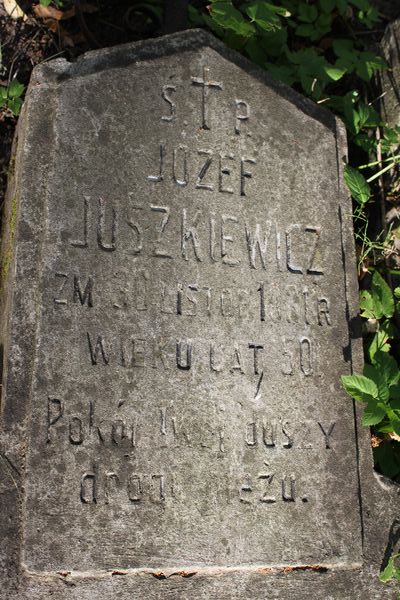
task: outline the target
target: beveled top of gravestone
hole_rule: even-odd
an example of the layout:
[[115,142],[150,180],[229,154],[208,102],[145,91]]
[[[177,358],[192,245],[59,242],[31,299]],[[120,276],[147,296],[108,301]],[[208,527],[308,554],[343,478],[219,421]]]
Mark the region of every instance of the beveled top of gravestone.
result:
[[[88,57],[72,66],[60,61],[42,68],[29,110],[39,112],[48,87],[54,118],[44,194],[34,199],[43,210],[37,330],[25,488],[24,563],[31,572],[144,568],[148,569],[316,564],[351,567],[361,561],[361,533],[353,407],[339,386],[340,375],[348,372],[349,331],[342,225],[351,209],[340,212],[340,162],[343,152],[333,117],[305,101],[230,54],[210,36],[197,32]],[[31,209],[25,197],[21,217]],[[35,139],[31,138],[29,152],[35,153]]]

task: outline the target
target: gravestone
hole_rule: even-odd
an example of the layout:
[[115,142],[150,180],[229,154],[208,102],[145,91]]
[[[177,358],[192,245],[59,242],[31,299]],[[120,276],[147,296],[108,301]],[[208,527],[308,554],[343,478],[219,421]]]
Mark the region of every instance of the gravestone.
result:
[[357,410],[341,388],[339,376],[361,369],[361,342],[357,333],[357,289],[350,202],[342,182],[342,163],[347,147],[342,125],[330,114],[275,81],[204,32],[196,31],[88,54],[74,64],[58,59],[36,68],[20,123],[7,205],[3,253],[3,378],[0,493],[1,599],[142,599],[237,598],[362,600],[394,597],[394,587],[379,584],[376,573],[397,540],[398,489],[373,477],[368,431],[360,430]]
[[382,108],[381,111],[383,118],[392,126],[400,126],[400,18],[390,23],[387,27],[381,43],[382,52],[384,57],[387,62],[389,69],[380,72],[380,81],[383,95],[381,101]]

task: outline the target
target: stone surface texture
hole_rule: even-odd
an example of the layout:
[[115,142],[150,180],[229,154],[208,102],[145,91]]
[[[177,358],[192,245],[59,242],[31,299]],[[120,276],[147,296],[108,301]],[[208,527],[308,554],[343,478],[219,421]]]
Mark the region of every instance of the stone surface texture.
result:
[[383,54],[389,66],[389,70],[385,70],[381,72],[380,77],[383,96],[381,101],[382,107],[382,114],[385,120],[392,126],[400,126],[400,18],[391,23],[387,28],[381,43]]
[[334,117],[276,82],[202,31],[191,31],[141,43],[90,53],[72,65],[60,59],[36,68],[18,128],[14,166],[8,193],[2,255],[2,346],[4,355],[0,461],[0,600],[189,599],[395,599],[395,587],[378,583],[377,573],[400,537],[399,488],[374,476],[367,430],[360,428],[358,411],[340,387],[340,375],[361,369],[362,353],[357,321],[357,289],[350,203],[341,180],[346,143],[342,125]]

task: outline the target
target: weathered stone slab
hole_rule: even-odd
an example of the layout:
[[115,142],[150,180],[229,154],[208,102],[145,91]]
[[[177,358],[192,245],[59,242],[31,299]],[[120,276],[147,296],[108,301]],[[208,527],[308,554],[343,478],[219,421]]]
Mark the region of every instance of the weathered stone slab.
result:
[[390,68],[381,72],[380,77],[383,96],[381,101],[382,107],[382,114],[385,120],[392,126],[400,126],[400,19],[398,19],[388,25],[381,43],[383,54]]
[[[188,32],[153,41],[89,54],[73,65],[59,59],[37,69],[20,123],[14,179],[9,192],[2,289],[6,308],[3,324],[5,367],[2,409],[2,491],[5,509],[1,517],[3,598],[166,598],[392,598],[393,592],[375,579],[386,548],[396,543],[395,490],[374,485],[367,432],[358,431],[355,409],[340,387],[340,375],[361,367],[360,340],[354,344],[357,300],[350,204],[342,185],[342,160],[346,150],[341,125],[329,114],[276,83],[203,32]],[[386,521],[378,520],[379,502],[385,503]]]

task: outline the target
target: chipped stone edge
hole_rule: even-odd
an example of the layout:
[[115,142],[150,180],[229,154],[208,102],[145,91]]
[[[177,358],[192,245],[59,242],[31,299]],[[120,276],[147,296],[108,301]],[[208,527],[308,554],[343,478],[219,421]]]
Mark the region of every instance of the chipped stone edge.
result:
[[[14,138],[10,173],[6,195],[1,258],[6,260],[6,272],[2,272],[0,327],[0,342],[4,347],[2,391],[0,410],[0,472],[4,481],[9,482],[6,495],[7,499],[0,513],[0,598],[10,598],[9,594],[19,586],[23,577],[21,566],[24,512],[24,477],[27,446],[26,433],[30,410],[32,379],[35,356],[35,343],[37,331],[40,289],[41,254],[44,230],[43,221],[46,208],[46,183],[53,150],[54,129],[52,122],[55,106],[55,91],[57,87],[51,78],[41,76],[39,68],[32,77]],[[35,154],[30,150],[33,138],[38,138],[44,143],[35,145]]]

